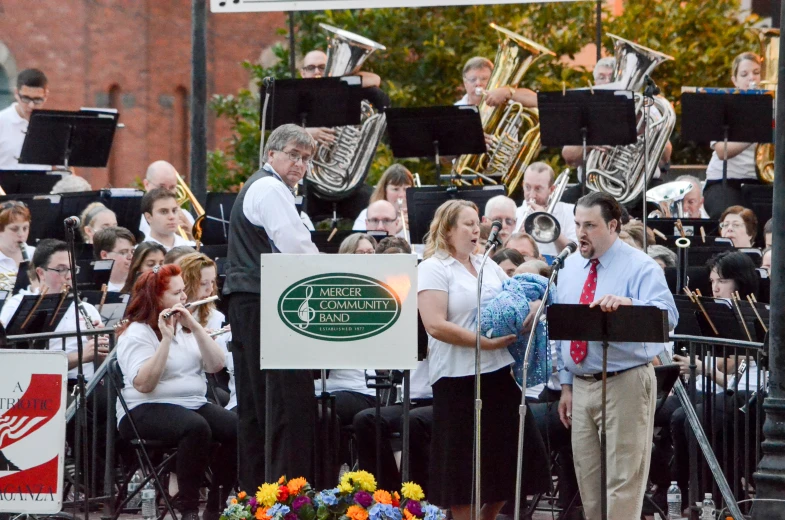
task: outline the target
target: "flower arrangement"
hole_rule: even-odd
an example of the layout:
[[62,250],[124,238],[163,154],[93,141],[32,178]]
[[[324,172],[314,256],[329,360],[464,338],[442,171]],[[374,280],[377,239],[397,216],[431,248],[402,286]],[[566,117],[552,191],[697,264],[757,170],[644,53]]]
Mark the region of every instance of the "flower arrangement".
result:
[[389,492],[378,488],[373,474],[363,471],[344,473],[337,487],[320,491],[315,491],[303,477],[288,480],[282,476],[277,483],[263,483],[252,497],[241,491],[222,514],[219,520],[444,520],[445,513],[436,506],[426,502],[423,490],[418,484],[411,482],[404,483],[400,492]]

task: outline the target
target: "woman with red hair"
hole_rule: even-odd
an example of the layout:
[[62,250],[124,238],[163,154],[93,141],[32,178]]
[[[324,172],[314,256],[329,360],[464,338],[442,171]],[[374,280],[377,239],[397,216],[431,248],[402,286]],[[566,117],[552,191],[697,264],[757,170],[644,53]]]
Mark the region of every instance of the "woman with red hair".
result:
[[[191,313],[182,305],[188,300],[180,268],[175,265],[163,265],[143,274],[136,281],[127,311],[128,323],[118,331],[117,359],[124,376],[123,396],[142,438],[176,444],[178,448],[176,466],[179,489],[177,504],[184,520],[198,520],[199,488],[209,463],[218,486],[208,496],[203,520],[217,520],[225,497],[220,496],[220,488],[226,496],[234,485],[236,470],[237,415],[207,401],[204,371],[212,373],[224,368],[224,353]],[[126,439],[135,438],[130,422],[125,419],[122,407],[117,406],[119,433]],[[211,453],[207,448],[214,440],[221,445]]]

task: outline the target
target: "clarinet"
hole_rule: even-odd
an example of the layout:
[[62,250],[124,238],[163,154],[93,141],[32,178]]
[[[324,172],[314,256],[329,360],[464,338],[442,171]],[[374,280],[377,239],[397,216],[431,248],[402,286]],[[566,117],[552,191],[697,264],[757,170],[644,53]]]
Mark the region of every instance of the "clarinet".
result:
[[29,262],[29,256],[26,249],[26,245],[25,242],[18,242],[21,251],[22,259],[23,262]]

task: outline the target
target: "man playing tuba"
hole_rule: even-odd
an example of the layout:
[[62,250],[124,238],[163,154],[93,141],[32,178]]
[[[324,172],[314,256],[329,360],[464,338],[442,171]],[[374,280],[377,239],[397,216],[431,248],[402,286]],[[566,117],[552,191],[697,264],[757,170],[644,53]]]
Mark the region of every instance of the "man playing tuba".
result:
[[454,105],[479,105],[485,99],[486,104],[492,107],[496,107],[511,101],[521,103],[523,106],[533,108],[537,106],[537,96],[535,92],[527,88],[515,88],[511,86],[503,86],[487,91],[485,90],[495,66],[491,60],[477,56],[469,59],[464,66],[462,74],[464,87],[466,94]]

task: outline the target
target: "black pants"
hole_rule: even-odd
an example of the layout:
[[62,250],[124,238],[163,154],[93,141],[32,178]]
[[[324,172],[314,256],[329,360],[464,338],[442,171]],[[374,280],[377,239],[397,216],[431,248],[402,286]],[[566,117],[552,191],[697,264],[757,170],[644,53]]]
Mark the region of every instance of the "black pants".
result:
[[[206,469],[210,464],[214,481],[227,492],[234,486],[236,474],[237,426],[237,415],[209,402],[196,410],[190,410],[178,405],[171,404],[151,403],[137,406],[130,413],[142,438],[176,444],[178,449],[176,460],[176,473],[178,478],[179,494],[178,507],[183,512],[198,511],[199,491]],[[119,425],[119,430],[124,439],[130,440],[135,437],[129,421],[124,416]],[[218,493],[211,490],[207,504],[207,510],[218,511],[222,501]],[[221,445],[211,453],[210,446],[212,442],[217,442]]]
[[229,321],[233,329],[232,352],[234,361],[239,420],[239,476],[241,487],[247,490],[254,490],[265,481],[264,464],[266,392],[271,392],[272,450],[271,471],[275,481],[281,474],[293,479],[301,476],[313,482],[313,472],[316,405],[312,373],[308,370],[260,370],[260,298],[258,294],[246,293],[233,293],[229,300]]
[[[390,441],[391,433],[403,433],[403,406],[397,404],[392,406],[385,406],[380,409],[382,443],[381,456],[381,469],[377,472],[376,461],[376,443],[375,408],[369,408],[361,411],[354,416],[353,424],[357,440],[359,463],[359,468],[375,474],[381,489],[400,489],[402,483]],[[410,445],[410,480],[420,484],[425,491],[428,483],[428,467],[430,459],[430,447],[433,416],[432,400],[428,399],[411,404],[409,417]]]

